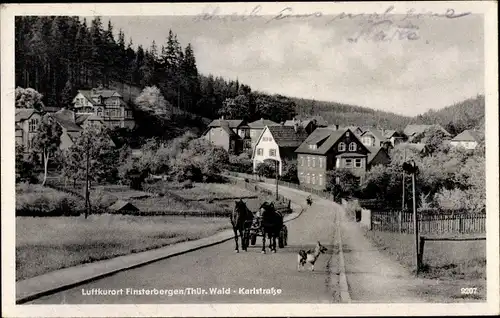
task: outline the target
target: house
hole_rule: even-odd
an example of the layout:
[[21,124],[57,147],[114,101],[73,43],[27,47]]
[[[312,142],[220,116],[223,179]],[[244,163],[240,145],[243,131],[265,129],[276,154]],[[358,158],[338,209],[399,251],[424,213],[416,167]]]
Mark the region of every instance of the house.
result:
[[83,130],[81,126],[76,123],[76,117],[77,117],[76,113],[70,110],[64,108],[51,115],[60,126],[62,129],[60,148],[62,150],[70,148],[74,144],[74,140],[78,137]]
[[477,131],[471,130],[466,130],[456,136],[450,141],[450,145],[456,147],[463,147],[466,149],[472,150],[476,148],[476,147],[480,141],[480,137]]
[[363,176],[367,168],[367,159],[370,152],[357,136],[349,129],[342,130],[329,128],[317,128],[295,151],[298,157],[297,171],[300,183],[321,190],[325,189],[327,181],[326,176],[327,172],[334,169],[348,169],[355,175],[359,177]]
[[364,129],[358,126],[340,126],[337,124],[333,124],[326,127],[327,128],[334,130],[344,131],[348,129],[352,132],[353,132],[358,136],[360,136],[364,131]]
[[385,138],[390,141],[393,147],[400,143],[404,141],[404,136],[400,133],[399,133],[395,130],[387,130],[383,129],[382,132]]
[[287,160],[295,160],[296,156],[295,149],[301,145],[307,137],[307,133],[303,130],[297,128],[297,126],[291,126],[280,125],[276,126],[266,126],[259,137],[255,146],[253,153],[253,169],[255,172],[258,165],[268,159],[277,161],[279,165],[279,175],[281,175],[283,170],[283,162]]
[[16,108],[15,113],[15,139],[17,144],[23,146],[25,154],[26,153],[30,152],[32,148],[32,140],[36,135],[37,131],[42,119],[42,113],[34,109],[23,109]]
[[418,125],[410,124],[406,126],[404,130],[404,134],[407,136],[410,141],[420,134],[432,128],[433,128],[437,129],[443,132],[446,136],[450,136],[451,138],[451,134],[447,131],[440,125],[439,124],[429,125]]
[[368,146],[368,150],[370,151],[367,158],[367,163],[366,170],[370,170],[373,166],[378,165],[386,165],[390,163],[391,159],[388,153],[386,148],[382,147],[378,147]]
[[284,123],[285,126],[293,126],[297,125],[303,129],[308,135],[312,133],[317,127],[315,121],[311,119],[303,119],[305,120],[293,118],[292,120],[286,120]]
[[417,152],[421,155],[426,155],[429,151],[429,150],[425,143],[411,143],[407,142],[405,143],[401,143],[400,146],[403,150],[404,148],[408,149],[411,149]]
[[360,135],[363,145],[370,147],[378,147],[382,146],[385,142],[389,141],[385,136],[383,132],[377,129],[371,128],[365,131]]
[[257,142],[262,132],[266,126],[279,126],[279,124],[273,121],[267,119],[261,118],[261,119],[248,123],[249,130],[250,132],[251,144],[251,148],[254,149]]
[[119,213],[123,213],[138,212],[139,210],[138,208],[129,202],[122,200],[117,200],[115,203],[108,207],[109,212]]
[[79,90],[72,102],[77,114],[93,114],[102,119],[105,125],[109,128],[113,128],[117,127],[133,129],[135,125],[132,109],[123,99],[123,97],[117,92],[118,91],[100,88],[94,88],[90,90]]
[[207,129],[202,135],[203,138],[231,153],[238,154],[242,152],[243,150],[251,147],[249,128],[246,124],[244,120],[226,120],[223,118],[214,120],[209,124]]

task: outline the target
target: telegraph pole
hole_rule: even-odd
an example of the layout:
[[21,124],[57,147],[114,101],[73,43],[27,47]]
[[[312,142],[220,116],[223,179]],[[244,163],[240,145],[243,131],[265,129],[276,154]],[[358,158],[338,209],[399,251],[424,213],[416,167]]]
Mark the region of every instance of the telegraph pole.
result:
[[[406,210],[405,209],[405,176],[405,171],[403,168],[403,180],[402,185],[403,183],[402,192],[402,211]],[[406,147],[404,150],[404,158],[403,162],[406,162]]]
[[411,174],[412,180],[412,191],[413,203],[413,223],[414,227],[415,245],[416,274],[418,274],[420,269],[419,239],[418,218],[416,207],[416,193],[415,180],[415,176],[418,171],[418,168],[413,160],[408,161],[410,162],[403,162],[403,171],[407,172],[407,173]]
[[276,174],[275,172],[276,176],[276,201],[280,201],[278,199],[279,194],[278,193],[278,179],[279,167],[278,169],[279,165],[279,163],[276,159],[275,163],[276,161]]
[[86,150],[86,173],[85,192],[85,220],[88,217],[90,208],[89,191],[89,149],[90,147],[88,138],[87,137]]

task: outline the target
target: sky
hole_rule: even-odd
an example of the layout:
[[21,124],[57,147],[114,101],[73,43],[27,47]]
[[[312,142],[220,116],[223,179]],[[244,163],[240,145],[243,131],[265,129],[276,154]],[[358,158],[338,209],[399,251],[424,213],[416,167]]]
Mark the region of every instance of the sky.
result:
[[[205,16],[205,21],[198,16],[124,16],[102,17],[104,26],[110,18],[116,34],[122,28],[127,39],[132,38],[134,46],[141,45],[148,48],[154,39],[159,48],[165,44],[169,29],[176,33],[182,46],[192,43],[199,72],[237,80],[251,86],[253,90],[319,100],[342,102],[409,116],[413,116],[431,109],[437,110],[478,94],[484,94],[484,60],[483,19],[481,15],[473,14],[458,18],[432,17],[409,18],[402,15],[387,15],[384,19],[372,20],[366,17],[340,18],[336,15],[291,19],[273,20],[271,16],[260,16],[243,20],[243,16],[234,19],[215,15]],[[381,41],[376,35],[382,30],[386,35],[386,40]]]

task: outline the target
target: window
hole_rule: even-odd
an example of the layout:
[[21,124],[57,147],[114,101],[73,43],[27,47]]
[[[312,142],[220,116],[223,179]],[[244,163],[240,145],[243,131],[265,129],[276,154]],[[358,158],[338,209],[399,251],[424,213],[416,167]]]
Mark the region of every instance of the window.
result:
[[312,179],[311,177],[312,181],[311,179],[312,183],[312,184],[316,184],[316,181],[315,174],[312,174]]
[[352,168],[352,159],[350,158],[346,158],[344,162],[344,167],[347,168]]
[[29,125],[29,132],[32,132],[36,131],[38,124],[38,119],[34,118],[30,120]]
[[257,150],[257,154],[258,156],[262,156],[263,154],[263,149],[262,148],[258,148]]
[[318,183],[319,185],[323,185],[323,175],[320,174],[318,178]]
[[302,156],[300,156],[300,165],[303,166],[304,166],[304,157]]
[[312,157],[312,167],[315,167],[316,166],[315,161],[316,163],[315,157]]
[[340,168],[340,159],[336,159],[336,168]]
[[251,129],[253,130],[250,130],[250,135],[251,137],[255,137],[255,130]]
[[319,167],[322,168],[323,168],[323,159],[325,158],[320,157],[319,160]]
[[311,182],[310,178],[310,174],[308,173],[306,177],[306,183],[309,184],[310,184],[310,180]]
[[309,149],[316,150],[317,149],[317,145],[315,144],[311,144],[313,145],[309,145]]
[[310,163],[311,159],[308,155],[307,157],[307,167],[311,167],[311,161]]
[[373,138],[369,136],[364,136],[362,140],[363,144],[369,146],[373,146],[374,144],[374,138]]
[[361,168],[362,166],[362,160],[361,158],[357,158],[356,160],[355,158],[354,166],[357,168]]
[[349,137],[349,131],[347,131],[346,134],[347,137]]
[[340,142],[342,143],[339,143],[338,147],[338,151],[341,152],[345,151],[346,147],[346,146],[344,142]]
[[356,147],[356,143],[352,142],[349,144],[349,151],[356,151],[357,145]]
[[276,150],[274,149],[269,149],[269,156],[274,157],[276,156]]

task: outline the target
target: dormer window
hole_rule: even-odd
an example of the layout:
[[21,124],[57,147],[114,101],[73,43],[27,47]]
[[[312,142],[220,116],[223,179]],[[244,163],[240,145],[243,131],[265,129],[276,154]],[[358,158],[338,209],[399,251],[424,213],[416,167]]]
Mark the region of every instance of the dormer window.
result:
[[341,142],[342,143],[339,143],[338,147],[338,151],[341,152],[345,151],[346,150],[346,146],[345,143]]
[[315,144],[311,144],[310,146],[309,144],[309,149],[314,150],[318,149],[317,148],[317,145]]
[[357,145],[356,147],[356,143],[352,142],[349,144],[349,151],[356,151]]

